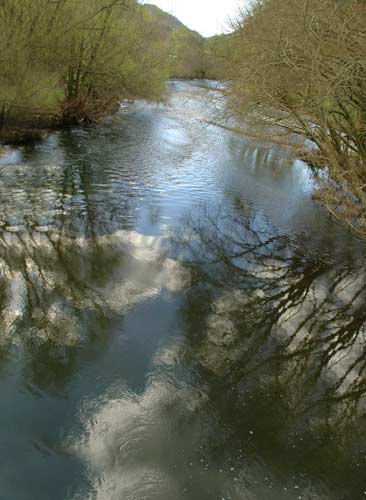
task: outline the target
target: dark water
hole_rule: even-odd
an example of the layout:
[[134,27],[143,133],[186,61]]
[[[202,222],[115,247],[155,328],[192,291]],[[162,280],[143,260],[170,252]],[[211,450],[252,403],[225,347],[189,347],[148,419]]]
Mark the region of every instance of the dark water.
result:
[[170,82],[171,97],[167,106],[139,103],[125,107],[105,124],[58,133],[36,146],[19,149],[0,160],[0,395],[0,500],[298,500],[354,500],[366,498],[365,370],[366,366],[365,246],[311,200],[314,183],[305,164],[291,160],[290,150],[248,139],[206,122],[220,120],[220,95],[199,83]]

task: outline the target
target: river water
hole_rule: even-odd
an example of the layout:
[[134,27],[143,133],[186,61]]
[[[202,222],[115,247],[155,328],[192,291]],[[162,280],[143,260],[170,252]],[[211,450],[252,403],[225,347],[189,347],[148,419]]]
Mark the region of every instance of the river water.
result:
[[51,135],[41,143],[11,151],[0,160],[0,397],[0,500],[355,500],[366,498],[365,370],[366,366],[365,245],[311,200],[315,184],[307,165],[292,159],[290,149],[239,135],[217,125],[224,104],[213,83],[169,82],[170,96],[166,104],[130,103],[103,124],[72,129]]

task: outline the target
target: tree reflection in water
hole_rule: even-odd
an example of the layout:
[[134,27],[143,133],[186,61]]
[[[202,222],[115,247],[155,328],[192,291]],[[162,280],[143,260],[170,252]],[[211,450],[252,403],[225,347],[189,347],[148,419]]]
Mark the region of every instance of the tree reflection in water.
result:
[[[362,498],[365,464],[360,435],[363,398],[362,389],[364,375],[362,366],[364,314],[364,277],[360,270],[360,262],[349,251],[333,259],[322,257],[319,248],[327,247],[324,240],[312,248],[262,225],[258,220],[236,218],[220,214],[212,218],[207,211],[189,219],[177,241],[177,253],[181,252],[191,275],[191,286],[185,288],[181,323],[185,336],[173,339],[155,354],[144,392],[137,395],[125,389],[113,397],[104,397],[86,421],[83,434],[74,444],[75,453],[85,461],[95,498],[185,498],[269,499],[344,500]],[[358,433],[345,434],[337,435],[341,422],[343,431],[357,425]]]
[[207,210],[202,217],[190,218],[180,240],[188,248],[192,266],[196,276],[196,284],[188,297],[184,318],[191,322],[190,337],[195,344],[200,363],[232,388],[236,387],[239,392],[255,384],[268,386],[288,402],[291,416],[307,418],[312,414],[321,415],[337,426],[365,415],[366,375],[366,293],[365,254],[362,248],[353,253],[347,250],[321,253],[329,244],[328,235],[322,235],[318,243],[308,242],[306,236],[295,238],[276,232],[249,216],[244,218],[223,214],[210,215]]
[[177,291],[183,286],[186,276],[181,266],[166,255],[163,237],[149,237],[133,231],[120,230],[111,234],[86,238],[49,229],[45,232],[24,230],[13,232],[3,231],[0,235],[0,284],[1,288],[0,305],[0,347],[6,352],[10,345],[18,344],[30,351],[26,357],[31,378],[36,385],[63,387],[74,371],[78,346],[90,340],[102,340],[105,344],[113,331],[113,326],[133,305],[159,294],[162,290]]

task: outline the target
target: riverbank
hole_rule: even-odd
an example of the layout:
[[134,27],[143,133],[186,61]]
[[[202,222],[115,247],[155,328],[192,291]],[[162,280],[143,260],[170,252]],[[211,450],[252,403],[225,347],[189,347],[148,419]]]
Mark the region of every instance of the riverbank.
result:
[[[14,146],[24,145],[35,142],[41,141],[51,130],[33,129],[14,129],[12,130],[8,130],[0,136],[0,148],[5,145]],[[0,158],[1,156],[1,148],[0,150]]]
[[[28,118],[28,123],[24,123],[3,129],[0,133],[0,144],[5,145],[14,146],[25,145],[41,141],[47,137],[48,135],[57,130],[65,130],[72,126],[77,126],[98,121],[97,119],[93,120],[89,118],[82,118],[78,119],[74,117],[51,114],[48,116],[43,116],[41,121],[36,113],[34,119]],[[101,116],[109,116],[115,112],[120,108],[115,106],[112,111]]]

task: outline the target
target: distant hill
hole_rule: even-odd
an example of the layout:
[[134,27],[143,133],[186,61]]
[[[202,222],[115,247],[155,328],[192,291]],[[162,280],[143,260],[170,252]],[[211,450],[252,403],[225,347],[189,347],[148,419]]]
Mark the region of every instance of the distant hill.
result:
[[155,37],[165,48],[169,78],[205,78],[220,79],[224,78],[226,70],[225,65],[226,56],[229,49],[229,43],[230,35],[221,35],[205,38],[197,32],[190,29],[174,16],[151,4],[143,4],[141,7],[144,16],[151,28],[155,33]]
[[151,4],[143,4],[142,7],[146,14],[150,15],[164,32],[171,33],[179,29],[183,28],[188,31],[192,33],[199,38],[204,39],[199,33],[189,28],[185,25],[177,18],[171,14],[164,11],[155,5]]
[[185,25],[178,19],[174,16],[164,11],[158,7],[154,5],[150,4],[144,4],[142,7],[147,14],[154,18],[158,25],[163,28],[165,32],[172,32],[179,28],[185,27]]
[[169,77],[184,78],[200,78],[204,76],[203,62],[204,56],[204,47],[205,39],[197,32],[190,29],[174,16],[151,4],[143,4],[142,9],[145,19],[151,26],[156,35],[155,36],[166,48]]

